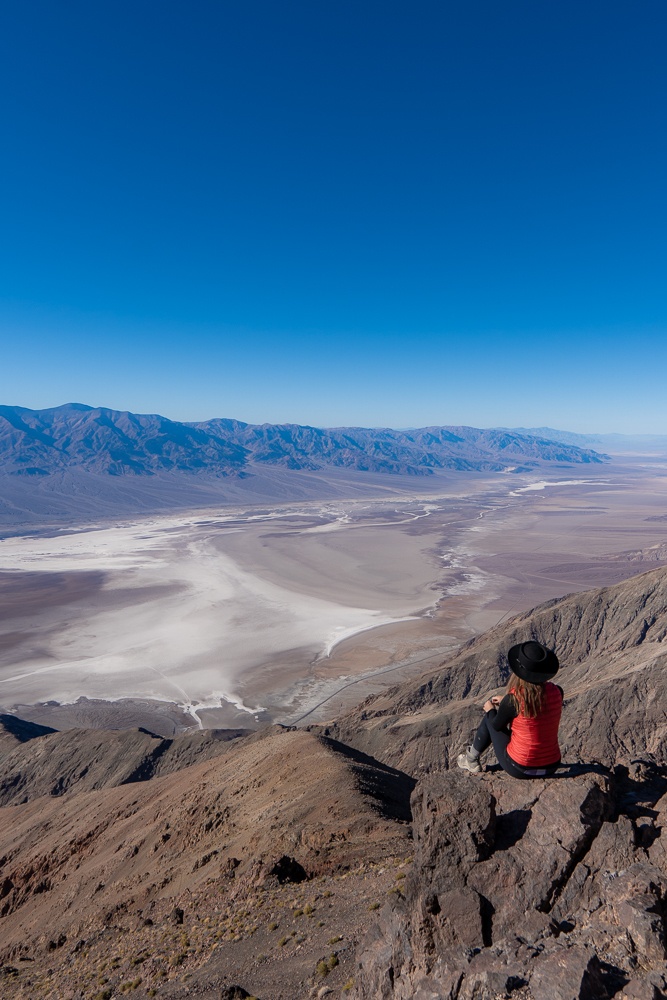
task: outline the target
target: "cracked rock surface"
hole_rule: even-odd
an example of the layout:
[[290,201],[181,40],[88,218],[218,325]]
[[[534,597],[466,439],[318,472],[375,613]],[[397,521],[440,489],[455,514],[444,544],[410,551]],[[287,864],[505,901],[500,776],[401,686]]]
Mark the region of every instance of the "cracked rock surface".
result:
[[643,801],[638,801],[637,776],[620,767],[614,773],[598,766],[561,778],[519,782],[498,771],[478,777],[456,772],[422,780],[412,795],[415,862],[402,899],[386,904],[359,949],[355,997],[379,1000],[489,1000],[511,996],[547,1000],[659,997],[666,995],[665,924],[667,881],[665,866],[667,803],[661,769],[643,767]]

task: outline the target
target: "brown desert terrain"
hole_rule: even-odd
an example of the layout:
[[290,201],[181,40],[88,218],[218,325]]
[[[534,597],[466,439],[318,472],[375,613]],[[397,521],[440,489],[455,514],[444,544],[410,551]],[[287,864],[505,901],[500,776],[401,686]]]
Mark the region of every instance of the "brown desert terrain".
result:
[[[181,998],[332,996],[395,1000],[427,996],[460,1000],[559,1000],[661,997],[667,988],[665,941],[667,776],[664,678],[667,661],[667,568],[658,568],[609,587],[557,599],[517,615],[467,643],[434,669],[371,698],[344,716],[308,731],[277,726],[251,735],[202,732],[166,739],[144,733],[46,732],[11,715],[3,723],[0,824],[0,973],[6,997],[112,998],[129,995]],[[462,773],[452,763],[479,720],[481,700],[507,677],[506,649],[529,636],[558,649],[566,698],[560,734],[565,765],[556,778],[518,782],[491,765],[481,776]]]

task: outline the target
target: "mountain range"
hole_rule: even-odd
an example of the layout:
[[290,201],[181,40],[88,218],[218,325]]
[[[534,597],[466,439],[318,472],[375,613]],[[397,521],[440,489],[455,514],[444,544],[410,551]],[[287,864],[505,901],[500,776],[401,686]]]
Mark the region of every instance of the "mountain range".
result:
[[[164,1000],[321,997],[375,1000],[656,1000],[667,995],[667,765],[664,681],[667,664],[667,568],[661,567],[611,586],[554,600],[500,624],[448,656],[436,669],[375,696],[330,723],[298,729],[274,726],[258,733],[199,731],[166,739],[144,731],[50,730],[9,715],[0,719],[0,982],[3,997],[109,1000],[127,994]],[[476,727],[482,701],[507,681],[506,649],[531,637],[558,651],[565,702],[560,736],[565,765],[558,778],[516,781],[492,765],[480,776],[458,771],[456,757]]]
[[215,419],[194,423],[182,423],[157,415],[137,414],[75,403],[43,410],[0,405],[0,470],[7,475],[40,477],[72,469],[113,476],[151,476],[168,473],[186,473],[206,477],[245,477],[258,468],[269,466],[305,472],[330,468],[426,477],[440,470],[477,471],[528,471],[546,463],[566,465],[600,463],[607,457],[592,450],[538,436],[501,430],[451,426],[407,430],[355,428],[326,429],[297,425],[249,424],[230,419]]
[[621,434],[615,433],[587,434],[564,431],[548,427],[537,428],[514,428],[513,433],[532,436],[586,449],[599,449],[614,455],[631,454],[667,456],[667,435],[647,434]]

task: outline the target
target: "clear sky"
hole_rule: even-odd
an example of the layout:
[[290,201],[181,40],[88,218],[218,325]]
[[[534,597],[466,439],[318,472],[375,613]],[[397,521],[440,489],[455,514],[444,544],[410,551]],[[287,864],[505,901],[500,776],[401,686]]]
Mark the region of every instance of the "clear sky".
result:
[[225,416],[254,421],[407,426],[454,423],[667,433],[667,4],[662,0],[502,0],[298,0],[25,0],[0,4],[0,402],[38,408],[76,401],[191,420]]

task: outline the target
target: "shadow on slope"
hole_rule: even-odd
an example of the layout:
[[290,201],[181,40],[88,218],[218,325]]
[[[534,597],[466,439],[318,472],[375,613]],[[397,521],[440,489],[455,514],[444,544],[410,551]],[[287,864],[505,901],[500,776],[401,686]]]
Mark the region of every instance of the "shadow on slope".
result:
[[405,822],[411,822],[410,798],[417,781],[404,772],[384,764],[372,757],[348,745],[327,737],[321,737],[322,743],[337,754],[352,762],[351,770],[357,780],[357,786],[361,794],[370,798],[374,807],[384,818]]

